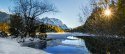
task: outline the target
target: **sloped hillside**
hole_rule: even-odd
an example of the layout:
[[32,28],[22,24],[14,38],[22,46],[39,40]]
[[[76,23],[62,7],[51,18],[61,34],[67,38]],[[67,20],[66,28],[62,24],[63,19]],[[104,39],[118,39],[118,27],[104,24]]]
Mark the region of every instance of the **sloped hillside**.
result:
[[0,10],[0,23],[7,22],[9,22],[9,18],[10,18],[9,14],[8,14],[4,12],[1,12]]
[[43,24],[48,24],[52,25],[57,26],[65,30],[65,29],[69,29],[68,28],[61,20],[54,18],[50,18],[46,17],[41,19],[38,21],[45,23]]

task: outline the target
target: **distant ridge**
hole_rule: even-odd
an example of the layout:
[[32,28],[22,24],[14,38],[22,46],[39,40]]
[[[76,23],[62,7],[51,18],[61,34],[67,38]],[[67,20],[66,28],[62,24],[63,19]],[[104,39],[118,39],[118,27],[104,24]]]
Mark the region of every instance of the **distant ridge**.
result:
[[41,23],[48,24],[52,25],[57,26],[65,30],[66,29],[70,29],[64,24],[63,23],[61,20],[54,18],[50,18],[46,17],[44,18],[43,18],[39,20]]

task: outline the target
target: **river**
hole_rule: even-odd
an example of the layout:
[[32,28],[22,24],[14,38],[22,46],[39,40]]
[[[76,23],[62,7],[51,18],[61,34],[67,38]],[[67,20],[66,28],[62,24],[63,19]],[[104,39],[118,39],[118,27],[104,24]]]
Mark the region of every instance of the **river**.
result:
[[[68,34],[64,33],[66,34],[48,34],[47,39],[51,39],[47,41],[47,45],[46,46],[43,50],[49,53],[56,54],[89,54],[90,53],[86,47],[84,40],[76,37],[71,35],[78,35],[78,34],[74,33],[76,34],[72,34],[66,33]],[[80,32],[79,35],[80,36]]]
[[26,44],[24,42],[24,46],[26,46],[39,49],[42,50],[43,50],[48,53],[55,54],[93,54],[91,53],[96,54],[125,54],[125,38],[119,38],[115,37],[111,36],[113,37],[103,36],[95,36],[91,34],[75,33],[47,33],[47,35],[46,39],[42,40],[43,41],[30,42]]

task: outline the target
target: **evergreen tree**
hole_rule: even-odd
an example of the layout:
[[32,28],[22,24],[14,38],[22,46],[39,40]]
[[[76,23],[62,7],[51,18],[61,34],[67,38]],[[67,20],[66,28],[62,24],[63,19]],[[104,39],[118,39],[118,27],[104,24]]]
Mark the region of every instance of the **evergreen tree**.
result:
[[[106,0],[104,1],[100,1],[102,2],[98,4],[100,5],[96,5],[96,6],[93,10],[91,14],[88,18],[83,26],[80,27],[85,28],[81,30],[84,30],[86,32],[97,34],[102,35],[119,35],[120,36],[125,35],[125,22],[124,24],[125,20],[125,0],[119,0],[116,2],[115,0],[111,0],[111,1]],[[111,11],[112,15],[107,17],[108,16],[103,15],[105,14],[103,13],[106,8],[109,8]],[[78,27],[77,30],[79,30],[82,28]],[[102,4],[102,5],[99,4],[103,3]]]
[[17,37],[19,34],[22,34],[23,30],[24,27],[22,18],[20,16],[16,15],[11,15],[10,22],[10,30],[11,34]]

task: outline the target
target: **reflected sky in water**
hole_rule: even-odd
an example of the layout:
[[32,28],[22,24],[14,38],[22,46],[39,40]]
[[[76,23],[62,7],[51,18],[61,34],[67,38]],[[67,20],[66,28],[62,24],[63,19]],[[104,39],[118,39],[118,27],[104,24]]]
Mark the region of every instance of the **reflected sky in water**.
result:
[[43,49],[46,51],[53,54],[88,54],[89,52],[86,47],[84,41],[85,40],[79,39],[77,38],[72,36],[68,36],[68,37],[64,39],[65,38],[61,39],[54,39],[47,41],[47,45],[46,49]]

